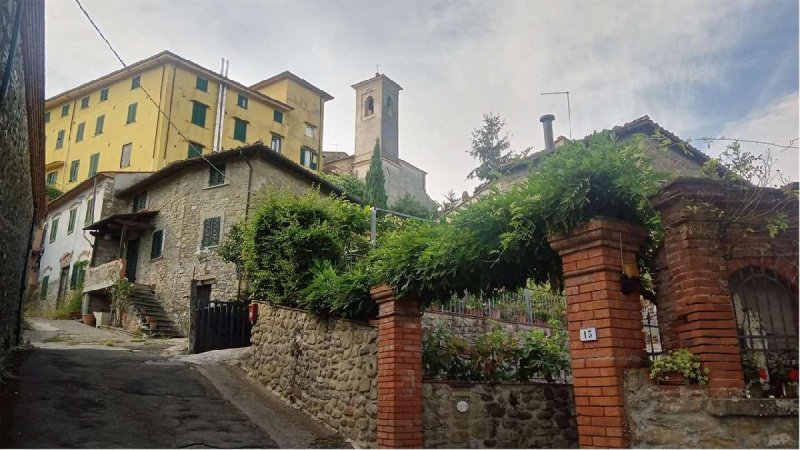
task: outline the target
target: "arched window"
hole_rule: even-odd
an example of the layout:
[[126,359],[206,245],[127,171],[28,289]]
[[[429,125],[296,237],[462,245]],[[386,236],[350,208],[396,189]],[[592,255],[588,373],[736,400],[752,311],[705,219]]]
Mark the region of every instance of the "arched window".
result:
[[788,287],[769,271],[758,268],[748,268],[735,273],[730,279],[730,288],[739,341],[743,357],[758,367],[767,369],[770,374],[784,367],[797,364],[798,354],[798,294]]
[[364,106],[364,116],[370,116],[374,114],[374,100],[372,96],[368,96],[365,101]]

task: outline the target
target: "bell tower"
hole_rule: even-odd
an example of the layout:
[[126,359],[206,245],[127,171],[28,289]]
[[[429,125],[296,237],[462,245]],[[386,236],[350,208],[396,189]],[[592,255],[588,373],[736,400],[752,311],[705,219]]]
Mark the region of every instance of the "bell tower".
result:
[[355,143],[355,153],[356,161],[371,157],[376,139],[380,139],[382,156],[392,160],[399,160],[398,141],[399,92],[403,88],[384,74],[376,73],[374,77],[351,86],[356,92]]

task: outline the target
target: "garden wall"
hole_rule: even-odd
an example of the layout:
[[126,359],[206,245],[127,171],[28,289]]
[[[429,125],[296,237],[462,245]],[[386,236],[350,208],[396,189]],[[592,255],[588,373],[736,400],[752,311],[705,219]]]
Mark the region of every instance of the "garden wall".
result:
[[662,386],[651,383],[645,369],[629,369],[625,374],[624,392],[630,443],[633,448],[798,448],[798,399],[769,399],[713,398],[709,397],[708,389],[700,386]]
[[492,331],[494,326],[499,326],[510,334],[538,329],[547,330],[547,327],[538,327],[531,324],[502,321],[485,317],[478,317],[465,315],[456,313],[429,311],[425,311],[422,317],[422,323],[423,331],[427,332],[435,327],[438,323],[445,324],[449,327],[453,334],[469,342],[474,342],[479,337]]
[[252,330],[253,353],[247,367],[249,374],[291,404],[305,411],[361,447],[374,447],[376,443],[377,395],[377,329],[364,323],[340,319],[323,320],[301,310],[259,304],[259,317]]
[[[577,448],[578,436],[571,385],[545,384],[484,384],[460,382],[426,381],[423,386],[424,413],[423,418],[425,448]],[[468,411],[462,412],[457,408],[462,401],[468,406]]]

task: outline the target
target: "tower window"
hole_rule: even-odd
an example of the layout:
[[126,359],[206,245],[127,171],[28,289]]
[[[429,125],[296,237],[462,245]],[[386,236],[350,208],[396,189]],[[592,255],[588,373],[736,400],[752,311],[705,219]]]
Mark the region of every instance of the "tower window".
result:
[[389,116],[391,116],[393,112],[393,99],[391,96],[387,96],[386,100],[386,104],[385,113]]
[[364,117],[370,116],[374,114],[374,99],[372,96],[368,96],[365,101],[364,106]]

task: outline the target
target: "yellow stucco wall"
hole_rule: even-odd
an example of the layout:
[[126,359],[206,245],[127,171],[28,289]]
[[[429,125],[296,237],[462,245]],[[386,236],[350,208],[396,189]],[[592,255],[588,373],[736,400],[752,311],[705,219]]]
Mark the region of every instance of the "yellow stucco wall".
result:
[[[155,171],[172,162],[188,158],[188,140],[202,145],[205,154],[212,151],[219,89],[219,83],[206,73],[178,61],[170,60],[131,73],[140,75],[142,85],[163,110],[162,115],[141,89],[131,89],[131,74],[102,78],[70,95],[61,95],[46,103],[49,120],[45,125],[46,145],[46,173],[57,173],[54,187],[65,192],[89,177],[90,155],[100,153],[97,171]],[[322,123],[321,113],[322,99],[318,93],[290,80],[282,80],[259,91],[296,109],[284,112],[283,123],[274,122],[275,103],[252,92],[229,85],[227,92],[221,144],[224,150],[260,141],[269,146],[274,134],[282,137],[281,153],[300,165],[303,145],[317,152],[321,149]],[[201,127],[191,122],[193,101],[207,105],[205,126]],[[248,122],[245,142],[234,139],[235,117]],[[132,143],[130,167],[120,167],[122,146]],[[127,125],[128,104],[137,103],[136,121]],[[68,181],[72,161],[79,161],[78,178],[72,182]],[[95,135],[96,120],[99,115],[105,115],[103,133]],[[198,75],[208,80],[207,93],[196,88]],[[79,123],[85,123],[84,136],[81,142],[75,142]],[[64,130],[63,148],[55,149],[59,130]],[[306,123],[315,127],[314,138],[306,137]],[[237,105],[239,94],[247,97],[247,109]],[[100,102],[100,90],[109,88],[108,100]],[[81,99],[88,95],[90,100],[87,108],[81,109]],[[70,104],[68,114],[61,118],[61,107]],[[164,114],[170,118],[172,125],[165,119]]]

